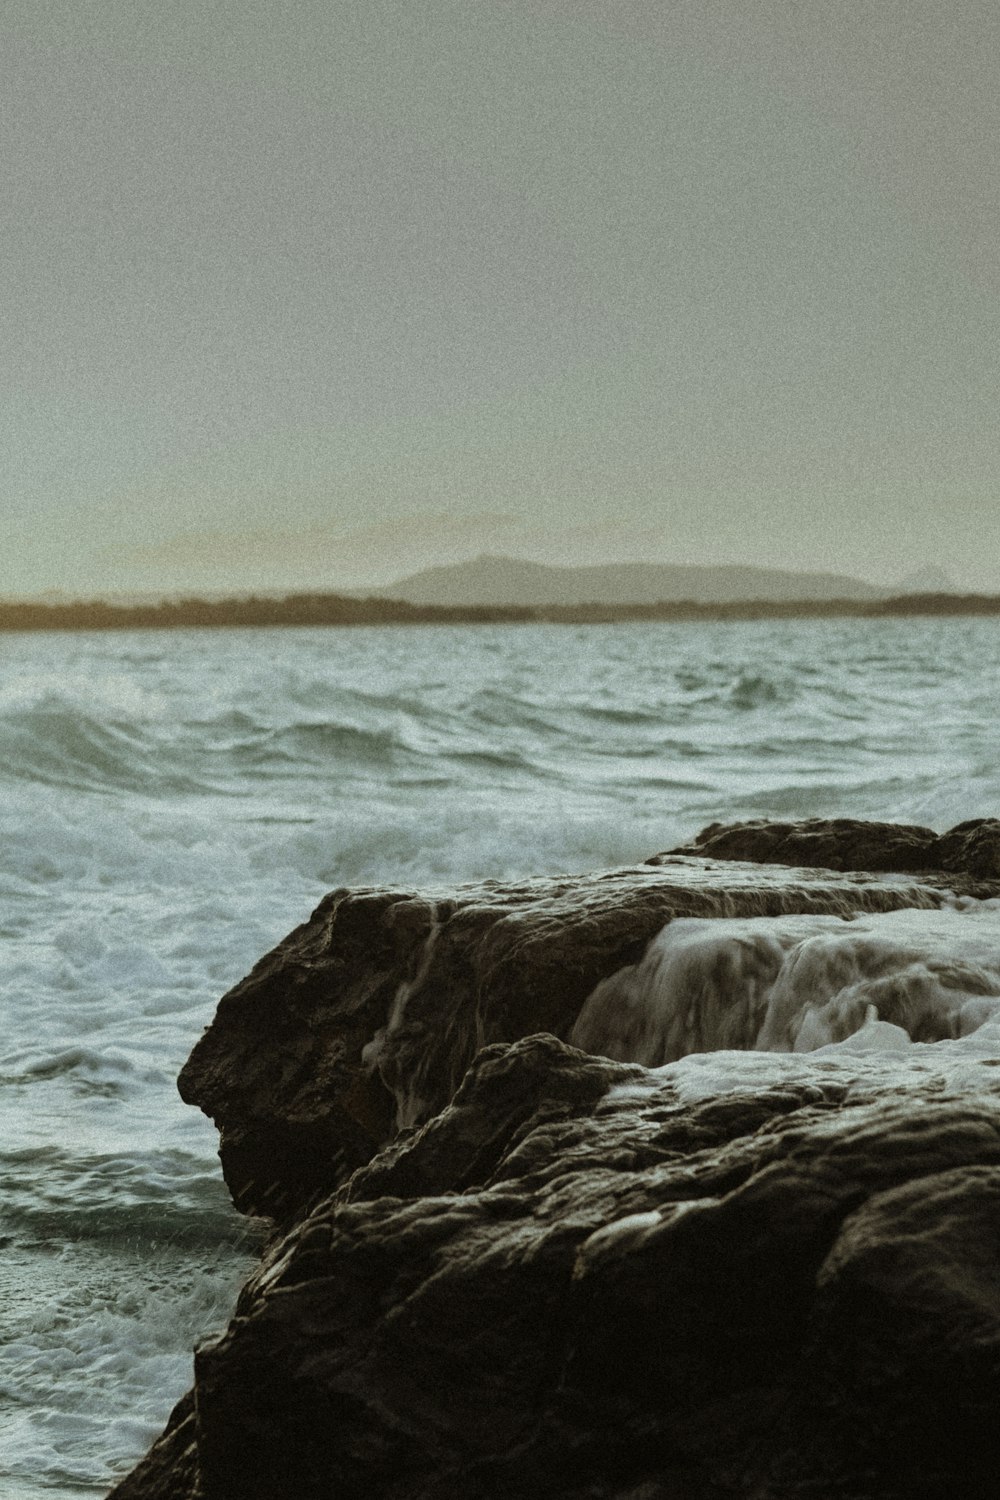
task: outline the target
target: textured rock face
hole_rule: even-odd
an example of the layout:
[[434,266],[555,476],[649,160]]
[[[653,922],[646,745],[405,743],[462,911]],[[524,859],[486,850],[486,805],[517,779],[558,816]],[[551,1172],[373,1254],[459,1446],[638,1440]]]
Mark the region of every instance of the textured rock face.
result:
[[392,890],[337,891],[225,998],[181,1076],[181,1093],[216,1118],[226,1178],[240,1207],[273,1215],[279,1228],[225,1335],[196,1354],[194,1389],[116,1500],[652,1500],[947,1500],[996,1494],[1000,1361],[1000,901],[996,823],[965,824],[950,833],[843,822],[707,829],[693,847],[611,875],[420,893]]
[[545,1030],[566,1040],[585,1001],[599,981],[641,958],[650,940],[673,918],[834,914],[936,906],[956,878],[904,880],[663,856],[670,862],[597,876],[474,886],[433,894],[384,889],[334,892],[220,1004],[214,1021],[179,1077],[182,1096],[211,1115],[220,1131],[223,1173],[239,1208],[289,1221],[319,1196],[327,1194],[392,1138],[398,1127],[418,1125],[447,1104],[479,1048]]
[[557,1500],[703,1500],[707,1497],[935,1497],[994,1494],[1000,1374],[1000,1070],[988,1060],[998,1036],[914,1048],[902,1059],[835,1048],[809,1058],[765,1054],[696,1056],[656,1071],[587,1056],[545,1036],[484,1050],[448,1110],[382,1154],[278,1243],[244,1292],[227,1334],[197,1355],[195,1402],[177,1410],[172,1430],[116,1495],[116,1500],[311,1500],[379,1496],[389,1500],[467,1500],[545,1495]]
[[[760,819],[732,825],[713,824],[706,828],[689,844],[670,853],[718,859],[822,867],[837,870],[864,870],[894,872],[945,871],[987,881],[1000,879],[1000,819],[969,820],[940,835],[923,826],[878,823],[847,819],[812,819],[791,823]],[[660,863],[671,856],[654,856],[650,863]]]

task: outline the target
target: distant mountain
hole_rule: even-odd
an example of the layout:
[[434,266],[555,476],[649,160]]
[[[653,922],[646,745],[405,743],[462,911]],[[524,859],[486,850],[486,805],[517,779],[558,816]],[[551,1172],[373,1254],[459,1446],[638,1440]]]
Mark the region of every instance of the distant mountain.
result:
[[957,586],[944,569],[934,565],[927,565],[903,577],[894,591],[899,594],[957,593]]
[[470,606],[475,605],[526,606],[598,604],[651,604],[663,601],[690,601],[703,604],[758,600],[778,601],[877,600],[890,592],[849,577],[744,566],[667,565],[636,563],[578,567],[550,566],[504,556],[482,555],[470,561],[420,570],[373,594],[423,605]]

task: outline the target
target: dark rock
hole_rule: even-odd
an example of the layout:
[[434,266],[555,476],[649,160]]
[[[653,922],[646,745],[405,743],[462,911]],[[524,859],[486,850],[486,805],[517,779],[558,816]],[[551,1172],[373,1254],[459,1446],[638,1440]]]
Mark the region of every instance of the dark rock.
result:
[[[1000,896],[1000,823],[980,819],[939,836],[925,829],[840,821],[712,827],[691,846],[626,872],[421,893],[387,889],[334,892],[227,997],[181,1074],[181,1093],[216,1119],[225,1175],[238,1206],[276,1219],[275,1238],[224,1336],[196,1353],[195,1388],[115,1500],[671,1500],[948,1500],[996,1493],[1000,1331],[1000,995],[989,908],[950,903],[949,891]],[[761,1029],[761,999],[792,939],[735,931],[731,940],[674,919],[790,916],[819,943],[818,968],[849,975],[848,999],[814,1005],[809,1035],[852,1038],[813,1054],[708,1049],[801,1044],[793,986]],[[922,907],[921,942],[854,921],[825,920]],[[665,967],[696,952],[706,966],[679,986]],[[831,933],[838,954],[846,932],[856,955],[839,968],[823,947]],[[625,1059],[592,1056],[564,1044],[570,1035]],[[651,1071],[630,1059],[681,1059]],[[871,976],[878,1005],[856,980]]]
[[942,870],[963,873],[975,878],[990,881],[1000,877],[1000,819],[973,819],[959,824],[938,838],[934,853]]
[[194,1405],[114,1500],[487,1500],[542,1496],[555,1500],[900,1499],[993,1495],[1000,1451],[995,1424],[1000,1372],[1000,1070],[962,1041],[893,1057],[835,1052],[689,1058],[657,1072],[587,1056],[543,1035],[481,1052],[450,1107],[357,1173],[275,1245],[243,1293],[227,1333],[197,1354]]
[[850,913],[940,904],[946,881],[887,881],[874,876],[735,867],[692,857],[660,856],[660,867],[645,866],[596,876],[468,886],[431,895],[391,889],[337,890],[220,1002],[216,1017],[179,1076],[181,1096],[210,1115],[219,1129],[223,1173],[238,1208],[288,1222],[333,1189],[403,1128],[420,1124],[447,1104],[479,1048],[544,1030],[567,1040],[585,1000],[601,979],[640,958],[652,936],[677,916],[773,916],[785,913]]
[[691,843],[649,860],[652,865],[668,862],[677,855],[855,871],[907,872],[942,871],[977,880],[996,880],[1000,875],[1000,819],[967,820],[941,836],[922,826],[871,822],[846,819],[811,819],[794,822],[755,820],[732,824],[712,824],[701,831]]

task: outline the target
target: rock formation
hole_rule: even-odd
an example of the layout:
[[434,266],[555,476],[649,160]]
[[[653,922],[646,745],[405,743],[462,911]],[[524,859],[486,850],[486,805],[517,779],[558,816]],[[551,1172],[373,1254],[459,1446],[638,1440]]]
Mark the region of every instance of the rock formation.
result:
[[[872,825],[835,824],[707,830],[696,843],[721,858],[673,852],[635,871],[425,894],[385,890],[334,893],[225,1000],[182,1074],[181,1091],[216,1117],[226,1178],[241,1207],[273,1213],[280,1228],[222,1337],[196,1353],[194,1391],[114,1500],[495,1500],[712,1500],[724,1497],[882,1500],[994,1494],[1000,1381],[1000,917],[995,903],[999,825],[964,825],[935,846],[955,860],[947,875],[900,863],[899,849],[929,848],[921,830],[893,831],[881,840],[889,870],[923,869],[921,876],[830,873],[839,846],[879,851]],[[833,859],[825,871],[726,862],[749,839],[758,859],[818,848]]]
[[338,890],[325,897],[307,922],[291,934],[220,1002],[214,1022],[193,1052],[179,1079],[180,1094],[212,1117],[220,1131],[220,1153],[226,1181],[239,1208],[287,1221],[337,1185],[403,1128],[421,1123],[447,1103],[479,1048],[544,1030],[567,1039],[583,1004],[598,982],[641,957],[662,926],[678,917],[776,916],[791,913],[837,914],[939,905],[949,881],[888,881],[872,875],[836,875],[678,857],[671,863],[592,876],[480,885],[433,893],[388,889]]
[[1000,878],[1000,819],[976,819],[963,822],[942,835],[919,825],[886,824],[852,819],[812,819],[790,822],[763,819],[734,824],[712,824],[702,830],[692,843],[663,855],[652,856],[650,864],[662,864],[681,854],[715,859],[815,866],[844,871],[867,870],[889,872],[947,872],[975,880],[994,881]]

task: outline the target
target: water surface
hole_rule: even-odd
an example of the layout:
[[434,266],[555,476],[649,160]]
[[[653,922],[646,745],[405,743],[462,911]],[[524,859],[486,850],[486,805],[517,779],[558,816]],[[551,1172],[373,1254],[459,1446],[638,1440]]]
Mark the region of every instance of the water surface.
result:
[[212,1127],[177,1099],[174,1077],[221,995],[335,884],[461,880],[622,866],[683,841],[712,819],[846,815],[924,822],[938,829],[1000,809],[1000,620],[902,620],[94,633],[0,636],[0,918],[4,1028],[0,1042],[0,1489],[13,1500],[100,1493],[143,1452],[190,1381],[191,1345],[225,1320],[252,1247],[220,1184]]

